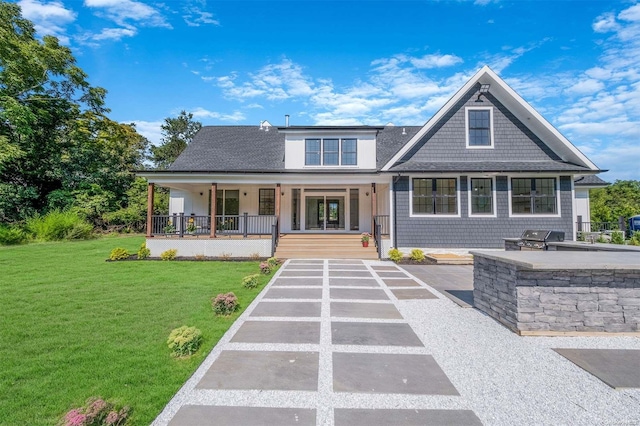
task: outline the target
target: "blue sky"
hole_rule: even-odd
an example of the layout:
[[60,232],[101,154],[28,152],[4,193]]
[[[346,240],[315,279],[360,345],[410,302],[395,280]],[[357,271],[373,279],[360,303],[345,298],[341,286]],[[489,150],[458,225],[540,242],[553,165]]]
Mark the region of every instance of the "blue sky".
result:
[[571,0],[541,1],[472,0],[430,1],[246,1],[169,0],[161,1],[111,0],[19,0],[24,16],[34,22],[39,35],[53,34],[72,49],[81,67],[88,73],[92,84],[108,89],[107,105],[114,120],[136,123],[138,131],[157,144],[163,119],[187,110],[204,124],[258,124],[262,119],[281,126],[287,113],[293,125],[331,124],[422,125],[481,67],[487,64],[600,167],[611,171],[600,176],[606,179],[640,179],[640,5],[638,1]]

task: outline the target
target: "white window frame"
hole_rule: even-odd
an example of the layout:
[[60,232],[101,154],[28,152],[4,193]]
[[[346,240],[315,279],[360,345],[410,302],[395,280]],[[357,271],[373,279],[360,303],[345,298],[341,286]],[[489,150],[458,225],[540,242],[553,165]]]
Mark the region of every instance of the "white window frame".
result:
[[[521,174],[517,175],[507,175],[508,183],[508,197],[509,217],[516,218],[557,218],[562,217],[561,206],[561,202],[560,179],[560,175],[549,175],[545,174],[541,175],[525,174]],[[536,179],[539,178],[554,178],[556,183],[556,214],[520,214],[518,213],[514,214],[512,208],[512,178]]]
[[[495,144],[494,131],[494,108],[491,106],[466,106],[465,109],[465,129],[466,149],[494,149]],[[469,111],[473,110],[489,110],[490,130],[490,145],[484,146],[473,145],[469,145]]]
[[[352,137],[305,137],[303,140],[305,145],[304,154],[305,157],[304,162],[304,168],[358,168],[359,158],[358,159],[359,145],[359,139]],[[320,140],[320,165],[306,165],[306,140],[315,140]],[[324,147],[324,143],[325,139],[332,140],[338,139],[338,164],[326,165],[324,163],[324,156],[325,152]],[[356,164],[343,165],[342,153],[343,139],[351,140],[355,140],[356,145]]]
[[[474,218],[497,218],[497,199],[496,176],[471,175],[467,177],[468,212],[468,216]],[[486,214],[472,213],[472,191],[471,180],[473,179],[490,179],[492,182],[492,214]]]
[[[449,218],[461,218],[460,189],[460,175],[445,175],[421,174],[419,175],[409,175],[409,217],[434,219]],[[413,180],[417,178],[418,179],[422,178],[427,179],[456,179],[456,192],[457,214],[413,214]]]

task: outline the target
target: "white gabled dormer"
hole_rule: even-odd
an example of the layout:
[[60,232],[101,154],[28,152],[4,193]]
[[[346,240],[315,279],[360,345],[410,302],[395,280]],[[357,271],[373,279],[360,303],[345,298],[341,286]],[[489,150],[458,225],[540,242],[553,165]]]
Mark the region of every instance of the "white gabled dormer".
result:
[[341,170],[353,169],[376,170],[376,138],[382,127],[362,126],[351,127],[347,126],[293,126],[291,127],[279,127],[277,131],[285,134],[285,169],[292,170],[337,169]]

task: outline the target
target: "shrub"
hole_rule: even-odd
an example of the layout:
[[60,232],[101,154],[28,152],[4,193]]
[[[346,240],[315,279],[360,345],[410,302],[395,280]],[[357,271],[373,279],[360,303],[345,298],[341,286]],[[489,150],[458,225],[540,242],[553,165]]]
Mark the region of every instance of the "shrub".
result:
[[120,247],[116,248],[114,248],[111,252],[109,256],[109,259],[113,261],[122,260],[128,259],[130,256],[129,252],[125,249]]
[[160,258],[165,261],[168,261],[175,260],[177,256],[177,249],[170,249],[161,253]]
[[280,261],[275,257],[269,257],[271,258],[267,259],[267,262],[270,267],[273,268],[280,264]]
[[271,271],[271,265],[267,262],[261,262],[260,265],[260,269],[263,274],[269,274]]
[[224,294],[219,294],[214,298],[212,300],[212,305],[214,312],[218,315],[229,315],[238,309],[239,307],[238,299],[233,292],[231,292]]
[[230,260],[232,255],[231,253],[226,253],[224,252],[220,254],[219,258],[224,261],[226,261]]
[[623,245],[625,240],[624,237],[624,233],[620,231],[613,231],[611,235],[611,242],[612,244],[616,244]]
[[259,253],[255,252],[249,255],[249,259],[253,261],[256,261],[260,259],[261,257]]
[[73,409],[67,412],[62,420],[59,424],[65,426],[121,426],[125,424],[131,409],[127,406],[117,409],[113,403],[105,401],[101,398],[93,397],[87,401],[83,407]]
[[411,252],[410,256],[411,260],[419,262],[423,262],[425,258],[425,256],[424,252],[420,249],[413,249]]
[[140,247],[137,253],[138,260],[139,259],[146,259],[150,256],[151,252],[149,248],[147,248],[146,243],[147,242],[143,242]]
[[259,276],[258,274],[255,274],[244,277],[242,283],[245,288],[255,288],[258,286],[259,282]]
[[402,252],[396,248],[392,248],[394,249],[389,250],[388,255],[390,260],[391,260],[396,263],[398,263],[401,259],[402,261],[403,256]]
[[200,330],[194,327],[182,326],[171,331],[171,332],[167,341],[168,346],[172,351],[172,356],[177,357],[184,357],[189,356],[196,352],[202,343],[202,334]]
[[22,244],[27,242],[28,238],[27,234],[21,229],[17,227],[0,227],[0,245],[15,245]]
[[596,240],[597,243],[608,243],[609,241],[605,237],[603,233],[600,233]]
[[206,260],[206,256],[203,254],[197,254],[194,256],[195,260],[202,261]]
[[27,220],[26,228],[35,238],[46,241],[53,241],[67,239],[86,239],[91,237],[93,232],[92,226],[79,217],[75,212],[67,211],[54,210],[43,216],[36,216]]
[[629,243],[630,245],[639,246],[640,246],[640,231],[635,231],[630,238]]

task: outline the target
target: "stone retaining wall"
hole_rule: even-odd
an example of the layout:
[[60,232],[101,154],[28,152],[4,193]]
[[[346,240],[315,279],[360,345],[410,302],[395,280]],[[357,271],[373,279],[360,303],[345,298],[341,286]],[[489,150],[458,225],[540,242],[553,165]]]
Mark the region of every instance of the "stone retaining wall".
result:
[[487,258],[476,255],[474,263],[474,302],[476,307],[511,328],[524,334],[528,332],[550,331],[557,332],[640,332],[640,269],[556,270],[535,270],[523,268],[515,264]]

